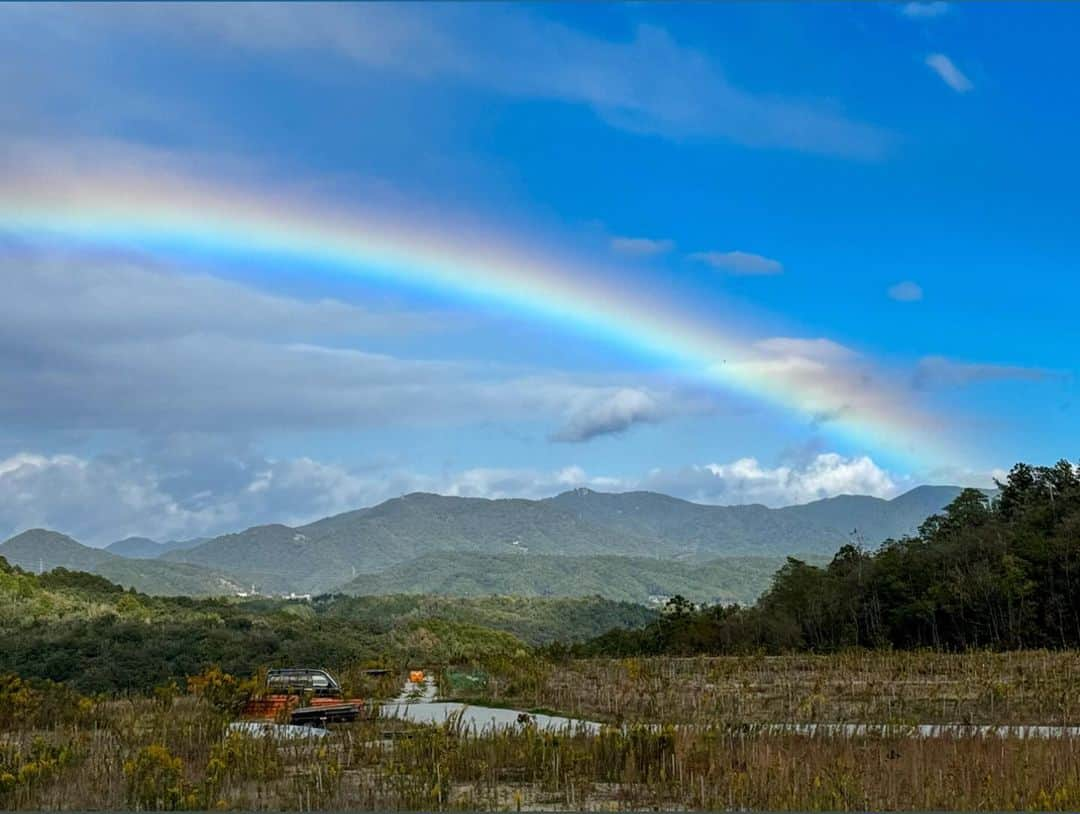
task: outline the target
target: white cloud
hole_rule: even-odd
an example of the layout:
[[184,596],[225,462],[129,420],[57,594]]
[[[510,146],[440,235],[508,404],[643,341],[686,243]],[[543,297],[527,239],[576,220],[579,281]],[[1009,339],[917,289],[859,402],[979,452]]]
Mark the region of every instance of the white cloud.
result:
[[959,93],[965,93],[973,90],[973,84],[965,74],[960,71],[949,57],[940,53],[927,55],[925,62],[950,88]]
[[1043,369],[1018,366],[959,362],[939,356],[924,357],[918,363],[911,382],[916,388],[926,389],[940,387],[958,387],[981,382],[996,381],[1040,381],[1056,377],[1054,373]]
[[226,456],[219,449],[203,456],[174,458],[167,455],[135,457],[113,455],[85,458],[69,455],[45,456],[22,453],[0,461],[0,532],[5,536],[33,527],[53,528],[88,544],[101,545],[135,534],[161,540],[188,538],[237,530],[259,523],[276,522],[297,524],[389,497],[383,479],[305,458],[272,461],[242,450],[233,450]]
[[857,355],[853,350],[841,344],[826,338],[810,338],[772,337],[755,342],[755,347],[774,357],[787,358],[795,357],[821,361],[843,361],[850,360]]
[[529,370],[483,363],[402,358],[361,349],[372,336],[434,330],[441,317],[389,310],[380,311],[332,300],[285,297],[208,275],[158,267],[124,257],[60,256],[23,251],[0,258],[0,273],[7,284],[5,317],[0,327],[0,421],[37,429],[121,430],[154,434],[193,431],[236,433],[284,429],[327,429],[398,425],[461,424],[487,420],[528,422],[547,421],[561,427],[559,438],[579,440],[698,409],[699,397],[638,379],[637,389],[627,390],[611,377]]
[[437,330],[438,321],[429,316],[397,310],[382,312],[328,298],[306,299],[280,296],[201,272],[186,272],[142,258],[136,259],[115,254],[38,252],[29,249],[8,251],[0,258],[0,272],[12,284],[10,311],[1,330],[30,335],[51,323],[63,324],[63,341],[86,343],[120,343],[134,336],[149,341],[201,334],[281,340],[317,333],[324,336],[402,335]]
[[[165,534],[191,526],[190,518],[178,519],[176,504],[158,489],[154,474],[143,469],[136,460],[88,460],[70,455],[47,456],[24,453],[0,461],[0,529],[7,534],[35,527],[45,527],[78,534],[90,542],[103,543],[125,536],[124,530],[149,525],[156,532]],[[110,538],[112,529],[121,529],[120,537]]]
[[901,14],[906,17],[913,19],[932,19],[940,17],[946,14],[950,11],[950,4],[941,0],[932,0],[929,2],[910,2],[904,3],[901,7]]
[[762,503],[775,507],[847,493],[892,496],[906,480],[883,470],[869,458],[820,453],[802,464],[768,467],[751,458],[672,469],[654,469],[640,475],[594,475],[573,464],[551,470],[477,467],[431,475],[380,465],[356,470],[307,458],[272,460],[245,449],[200,445],[197,439],[181,438],[172,448],[152,450],[141,456],[106,455],[90,458],[22,453],[0,461],[0,539],[31,527],[54,528],[89,544],[101,545],[135,534],[162,540],[211,535],[276,521],[294,526],[331,514],[375,504],[414,491],[487,498],[544,498],[582,485],[601,491],[654,490],[705,503],[719,504]]
[[732,369],[736,375],[769,382],[771,386],[797,394],[799,408],[811,426],[819,426],[843,418],[856,420],[860,416],[873,416],[875,420],[920,434],[943,431],[947,425],[943,416],[929,412],[913,398],[909,380],[910,371],[881,366],[854,349],[827,338],[770,337],[756,341],[745,355],[716,366],[718,372]]
[[808,404],[816,382],[824,393],[838,394],[848,389],[855,398],[869,374],[866,364],[854,350],[832,340],[821,338],[772,337],[755,342],[753,348],[757,354],[746,360],[735,363],[738,367],[757,375],[767,375],[779,381],[787,381],[803,390]]
[[635,424],[657,422],[667,415],[668,409],[653,395],[638,389],[622,388],[600,398],[589,397],[579,398],[571,408],[563,426],[552,435],[552,440],[567,442],[581,442],[590,440],[598,436],[622,433]]
[[634,256],[652,256],[666,253],[674,249],[674,242],[666,239],[657,239],[638,237],[624,237],[618,236],[611,239],[610,244],[612,249],[619,253]]
[[[420,7],[404,4],[337,5],[237,4],[210,7],[197,4],[178,4],[154,9],[105,7],[51,10],[48,17],[50,32],[64,32],[68,51],[81,43],[106,48],[112,33],[146,32],[196,47],[203,59],[235,51],[293,57],[306,71],[323,62],[340,74],[340,61],[383,75],[396,75],[410,81],[459,84],[506,96],[557,100],[586,106],[612,127],[673,138],[723,139],[751,147],[788,149],[875,160],[887,151],[892,137],[879,128],[847,118],[831,102],[815,103],[771,93],[753,93],[734,86],[707,55],[676,42],[665,29],[640,24],[629,37],[607,40],[514,5],[427,5]],[[8,11],[15,24],[41,23],[39,19]]]
[[729,462],[693,465],[678,469],[655,469],[640,479],[620,482],[620,489],[645,489],[669,494],[699,503],[721,505],[763,504],[772,507],[792,505],[844,494],[861,494],[887,498],[894,496],[912,485],[910,478],[890,473],[865,456],[849,457],[830,452],[817,454],[802,463],[768,467],[752,456]]
[[892,475],[882,469],[868,457],[847,458],[836,453],[821,453],[801,469],[784,465],[773,468],[764,467],[754,458],[744,458],[729,464],[709,464],[702,469],[716,479],[715,482],[703,481],[701,488],[705,494],[713,494],[713,502],[757,502],[772,506],[801,503],[842,494],[863,494],[881,497],[889,497],[896,493],[897,485]]
[[911,281],[905,281],[892,285],[887,292],[889,297],[894,300],[901,302],[914,302],[923,300],[924,292],[920,285]]
[[727,252],[710,251],[693,253],[689,258],[733,274],[750,276],[761,275],[775,275],[783,272],[783,265],[777,260],[760,255],[736,250]]

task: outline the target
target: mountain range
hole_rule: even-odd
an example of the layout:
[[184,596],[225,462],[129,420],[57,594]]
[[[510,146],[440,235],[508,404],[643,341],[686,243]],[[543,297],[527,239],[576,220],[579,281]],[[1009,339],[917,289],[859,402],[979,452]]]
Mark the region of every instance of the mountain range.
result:
[[776,509],[759,505],[707,506],[652,492],[604,493],[579,488],[544,500],[463,498],[417,493],[294,527],[274,523],[206,540],[160,543],[144,538],[126,538],[102,549],[90,548],[55,532],[34,529],[0,544],[0,555],[28,570],[60,566],[90,571],[150,593],[235,593],[254,584],[263,593],[299,592],[501,594],[571,596],[593,594],[642,602],[650,596],[680,593],[699,600],[752,601],[787,554],[830,557],[840,545],[855,541],[872,548],[884,540],[914,532],[927,516],[941,510],[962,491],[956,486],[922,486],[891,500],[850,494]]
[[58,532],[41,529],[33,529],[17,535],[0,544],[0,553],[9,563],[35,573],[61,568],[98,574],[118,584],[151,594],[196,596],[235,595],[245,590],[235,577],[204,567],[182,563],[171,563],[156,559],[124,558],[105,549],[86,546],[71,538]]
[[133,536],[117,541],[106,546],[105,550],[115,555],[128,558],[155,559],[170,551],[191,548],[203,543],[209,538],[198,538],[176,541],[160,542],[144,537]]
[[[657,605],[676,593],[698,602],[751,604],[769,585],[773,574],[785,563],[782,557],[723,557],[701,564],[641,557],[611,556],[557,556],[518,554],[487,554],[471,552],[442,552],[428,554],[374,574],[362,574],[342,586],[341,592],[361,596],[413,594],[471,597],[498,595],[555,598],[599,595],[607,599]],[[824,560],[810,555],[810,561]]]

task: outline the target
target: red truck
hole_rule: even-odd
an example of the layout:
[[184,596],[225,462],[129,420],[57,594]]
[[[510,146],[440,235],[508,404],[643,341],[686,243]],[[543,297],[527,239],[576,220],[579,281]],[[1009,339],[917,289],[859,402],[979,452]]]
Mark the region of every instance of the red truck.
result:
[[301,725],[324,725],[328,723],[355,721],[364,705],[363,699],[344,699],[340,685],[329,672],[323,669],[311,668],[271,669],[267,674],[264,694],[249,701],[242,712],[244,719],[282,721],[287,719],[289,723]]

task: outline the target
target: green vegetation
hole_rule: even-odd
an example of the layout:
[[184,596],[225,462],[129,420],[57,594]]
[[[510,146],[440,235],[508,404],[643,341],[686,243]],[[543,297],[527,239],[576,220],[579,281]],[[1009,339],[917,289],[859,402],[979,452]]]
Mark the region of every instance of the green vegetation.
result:
[[[104,550],[85,546],[62,534],[36,528],[0,544],[0,555],[31,572],[59,567],[101,574],[120,585],[153,595],[230,596],[255,588],[264,593],[345,591],[353,594],[428,593],[455,595],[603,596],[608,599],[647,602],[650,596],[680,594],[698,602],[753,602],[787,553],[807,552],[813,557],[832,552],[857,529],[859,538],[874,542],[915,529],[929,514],[939,510],[960,491],[953,487],[921,487],[893,500],[847,495],[775,510],[762,506],[705,506],[649,492],[606,494],[579,489],[545,500],[490,500],[414,494],[295,528],[278,524],[259,526],[206,541],[192,540],[160,544],[145,538],[127,538]],[[347,574],[361,575],[346,587]]]
[[612,723],[646,724],[656,722],[699,725],[716,721],[737,725],[765,725],[777,723],[855,723],[889,725],[942,724],[1075,726],[1080,719],[1080,650],[948,653],[931,651],[849,650],[840,653],[730,656],[600,658],[548,660],[526,671],[515,665],[487,670],[476,683],[458,682],[456,697],[520,708],[547,708],[569,716]]
[[103,549],[110,553],[123,557],[141,559],[155,559],[170,551],[191,548],[205,541],[205,538],[196,538],[184,540],[174,540],[160,543],[151,539],[143,537],[129,537],[110,544]]
[[639,557],[560,557],[519,554],[492,555],[469,552],[443,552],[428,555],[393,567],[381,573],[362,575],[343,586],[342,591],[349,594],[370,595],[401,593],[475,597],[496,594],[528,597],[541,596],[602,596],[609,599],[647,604],[655,597],[665,598],[678,594],[697,602],[750,604],[768,588],[773,573],[785,563],[782,558],[758,557],[731,557],[698,564]]
[[335,595],[317,598],[313,604],[321,617],[362,624],[374,630],[388,631],[404,624],[429,620],[480,627],[511,634],[529,645],[537,646],[559,641],[585,640],[600,635],[613,625],[622,628],[638,628],[656,619],[659,614],[638,604],[605,600],[598,597],[568,598],[491,597],[457,598],[434,596],[399,595],[352,597]]
[[[986,654],[867,653],[793,658],[643,659],[546,664],[545,686],[590,707],[622,705],[609,719],[642,720],[591,734],[577,729],[545,733],[530,725],[497,731],[477,731],[455,719],[443,726],[420,726],[374,716],[333,728],[329,736],[315,741],[288,741],[228,731],[229,707],[206,688],[227,682],[214,671],[191,682],[198,692],[115,699],[81,698],[56,684],[0,680],[0,709],[9,711],[0,752],[0,807],[8,809],[159,810],[673,810],[1075,810],[1080,804],[1080,754],[1072,737],[1026,738],[1017,734],[914,737],[900,725],[875,735],[800,734],[740,723],[739,702],[747,719],[789,708],[804,718],[812,713],[797,705],[808,689],[822,709],[855,709],[863,681],[873,681],[879,695],[900,698],[909,710],[931,711],[942,699],[977,697],[990,689],[986,681],[999,669],[1006,686],[996,691],[997,702],[1015,701],[1013,716],[1021,720],[1024,704],[1038,704],[1050,719],[1061,718],[1052,698],[1035,698],[1041,688],[1070,686],[1077,666],[1074,654],[1026,653],[1005,657]],[[732,689],[750,688],[744,701]]]
[[[755,606],[699,607],[680,595],[660,614],[639,605],[589,598],[322,595],[310,601],[167,598],[135,593],[94,574],[58,569],[39,576],[0,562],[0,808],[178,809],[740,809],[798,810],[995,809],[1068,810],[1080,807],[1080,757],[1073,732],[972,731],[963,725],[1074,727],[1080,716],[1080,476],[1065,462],[1047,469],[1017,465],[995,497],[967,489],[910,537],[888,542],[872,554],[847,544],[827,565],[787,560]],[[541,732],[526,720],[511,729],[479,731],[454,718],[444,726],[420,726],[371,714],[314,742],[276,740],[228,730],[265,667],[294,663],[326,666],[338,673],[347,691],[375,701],[396,696],[407,666],[434,670],[444,696],[520,710],[542,710],[604,723],[600,731]],[[537,560],[554,583],[574,579],[561,558],[515,554],[451,557],[482,571],[475,579],[513,580],[510,565]],[[620,558],[581,558],[626,591]],[[797,725],[870,724],[873,730],[829,727],[808,732]],[[949,731],[919,732],[915,724],[943,724]],[[385,676],[369,676],[363,667],[389,667]]]
[[[219,537],[189,549],[164,553],[164,560],[190,563],[233,575],[265,592],[340,590],[346,574],[378,574],[416,559],[462,552],[489,555],[644,557],[699,564],[721,557],[781,557],[796,551],[825,556],[850,539],[852,530],[871,543],[914,531],[926,517],[947,505],[961,490],[954,487],[921,487],[890,501],[862,496],[842,496],[775,510],[758,505],[724,507],[701,505],[650,492],[606,494],[580,489],[545,500],[496,500],[412,494],[372,507],[331,517],[303,526],[266,525]],[[439,583],[417,584],[419,591],[439,590]],[[701,596],[712,599],[716,592],[710,584]],[[609,598],[627,598],[629,594],[600,592]],[[535,565],[538,576],[543,577],[545,566]],[[364,591],[378,583],[368,579]],[[473,590],[466,580],[461,590]]]
[[434,664],[485,656],[519,657],[534,645],[560,638],[584,638],[616,625],[641,625],[656,616],[642,607],[593,598],[577,600],[489,598],[469,599],[398,597],[358,598],[325,596],[310,602],[271,600],[250,601],[154,597],[127,591],[99,576],[60,569],[39,576],[21,571],[0,559],[0,671],[63,682],[83,692],[145,691],[217,665],[229,673],[248,677],[264,666],[315,664],[338,670],[364,662],[396,665],[412,659]]
[[13,537],[0,546],[0,553],[8,562],[33,572],[44,571],[61,568],[98,574],[118,584],[147,594],[169,596],[214,596],[235,594],[243,588],[236,580],[222,573],[194,565],[167,562],[155,559],[129,559],[104,550],[85,546],[65,535],[41,529],[34,529]]
[[915,536],[887,542],[873,554],[847,544],[824,569],[793,558],[775,575],[772,586],[754,608],[714,607],[697,610],[682,597],[672,601],[665,616],[642,631],[614,631],[581,649],[596,654],[833,651],[852,646],[965,650],[971,648],[1018,649],[1028,647],[1067,648],[1080,646],[1080,478],[1071,463],[1063,461],[1053,467],[1014,466],[995,500],[976,490],[964,490],[942,513],[926,519]]

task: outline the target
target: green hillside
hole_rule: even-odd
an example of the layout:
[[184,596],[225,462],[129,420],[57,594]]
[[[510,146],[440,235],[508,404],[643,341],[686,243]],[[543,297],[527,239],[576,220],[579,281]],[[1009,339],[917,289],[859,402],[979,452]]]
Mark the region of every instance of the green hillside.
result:
[[162,596],[233,596],[245,590],[245,585],[235,578],[220,572],[194,565],[153,560],[115,559],[101,563],[91,571],[104,577],[126,588],[132,588],[146,594]]
[[647,539],[598,526],[541,501],[470,499],[415,493],[371,508],[330,517],[296,528],[279,525],[262,526],[220,537],[189,550],[168,552],[163,558],[228,571],[260,586],[263,591],[322,591],[341,585],[341,574],[378,571],[432,552],[477,551],[491,554],[521,552],[555,555],[620,554],[648,554],[653,544]]
[[128,537],[105,546],[105,550],[114,555],[130,558],[143,559],[155,559],[170,551],[191,548],[204,542],[206,538],[198,538],[183,540],[174,540],[160,543],[149,538],[143,537]]
[[[226,572],[267,592],[332,590],[341,585],[343,575],[376,574],[430,555],[466,552],[495,556],[522,554],[556,557],[629,557],[704,563],[723,557],[779,557],[800,552],[826,556],[855,538],[872,547],[887,538],[913,533],[927,516],[947,504],[960,491],[954,487],[924,487],[892,500],[861,496],[843,496],[780,509],[759,506],[705,506],[650,492],[606,494],[580,488],[546,500],[485,499],[413,494],[372,507],[330,517],[296,528],[280,525],[257,526],[235,534],[224,535],[187,550],[169,552],[162,558]],[[447,585],[447,592],[468,594],[502,590],[497,582],[471,585],[464,576],[460,585]],[[641,586],[628,586],[628,592],[605,591],[605,596],[642,596]],[[401,589],[414,590],[409,578],[397,575]],[[699,585],[708,596],[711,586]]]
[[656,617],[643,607],[595,599],[475,599],[323,596],[313,601],[207,599],[156,597],[125,590],[98,575],[57,569],[39,576],[13,567],[0,557],[0,672],[67,682],[83,692],[145,690],[216,665],[235,675],[251,675],[261,667],[311,664],[343,672],[366,662],[395,666],[470,661],[481,658],[524,658],[530,644],[590,638],[609,628],[639,627]]
[[51,570],[55,568],[66,568],[72,570],[92,571],[99,566],[116,558],[104,550],[85,546],[70,537],[57,532],[43,529],[31,529],[15,536],[0,544],[0,554],[11,564],[35,572]]
[[32,572],[47,571],[57,568],[89,572],[103,576],[122,586],[153,595],[230,596],[242,591],[242,585],[236,579],[218,571],[188,564],[167,562],[155,559],[130,559],[114,555],[105,550],[86,546],[65,535],[42,529],[34,529],[19,534],[0,545],[0,555],[11,564]]
[[377,628],[399,626],[404,623],[426,619],[435,619],[504,631],[530,644],[539,645],[555,641],[574,641],[597,635],[613,628],[628,629],[640,627],[657,618],[657,612],[635,603],[611,601],[594,596],[574,598],[546,598],[518,596],[456,597],[395,594],[394,595],[321,598],[314,604],[326,618],[349,620]]
[[725,558],[699,564],[635,557],[558,557],[521,554],[492,555],[467,552],[449,552],[427,555],[378,573],[360,575],[339,589],[352,595],[409,594],[431,594],[468,597],[506,595],[527,597],[550,596],[578,597],[595,595],[609,599],[646,604],[652,599],[680,594],[696,602],[751,604],[769,586],[772,575],[785,563],[781,557],[745,557]]

